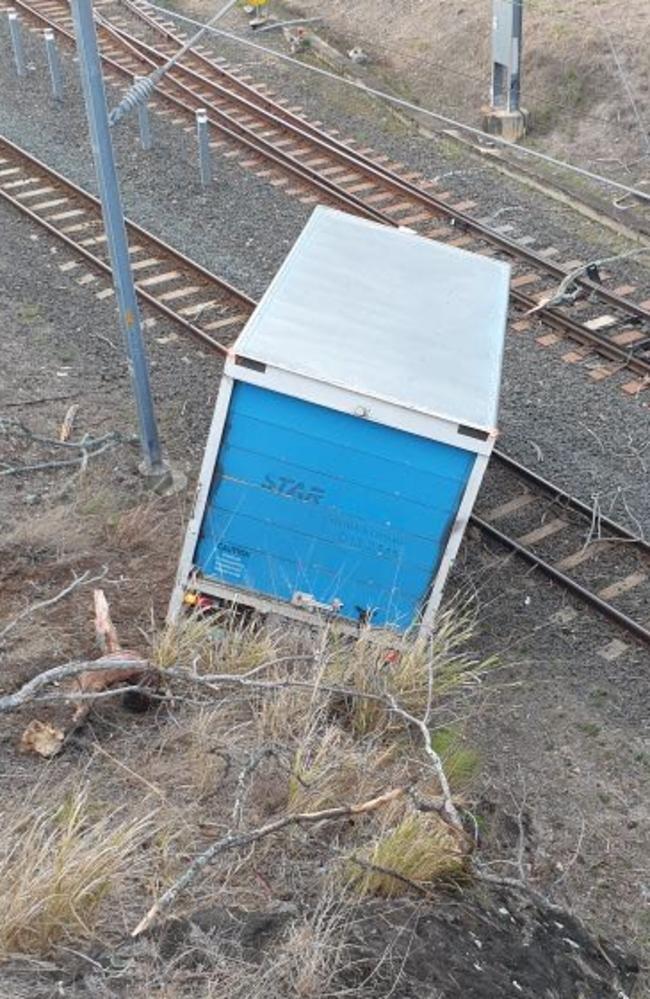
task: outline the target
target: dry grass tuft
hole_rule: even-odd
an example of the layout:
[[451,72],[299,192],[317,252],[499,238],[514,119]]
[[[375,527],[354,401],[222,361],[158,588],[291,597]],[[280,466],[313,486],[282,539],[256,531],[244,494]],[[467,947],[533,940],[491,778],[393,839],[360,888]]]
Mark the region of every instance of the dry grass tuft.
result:
[[162,527],[164,516],[159,508],[160,504],[159,500],[148,499],[148,501],[116,514],[108,520],[107,531],[110,540],[120,548],[126,551],[135,551],[151,546]]
[[258,964],[232,960],[224,964],[213,978],[205,994],[210,999],[305,999],[320,999],[351,994],[344,986],[340,986],[340,976],[349,963],[345,945],[347,922],[350,916],[339,886],[325,884],[320,900],[314,910],[291,924],[281,939],[277,940]]
[[254,706],[254,720],[258,739],[262,742],[285,743],[301,732],[310,713],[310,692],[302,690],[281,689],[256,698],[251,697],[251,702]]
[[343,953],[344,927],[346,914],[340,899],[335,902],[330,894],[326,891],[324,898],[311,915],[294,925],[285,939],[268,977],[282,991],[267,991],[265,995],[285,995],[301,999],[322,999],[323,995],[331,994],[331,989],[343,963]]
[[[461,876],[465,868],[466,857],[457,837],[446,823],[434,813],[411,812],[403,816],[398,824],[390,828],[388,816],[384,823],[384,829],[371,847],[360,856],[372,865],[393,871],[423,888],[429,888],[438,880]],[[391,897],[406,894],[409,890],[408,885],[387,873],[377,870],[364,870],[359,874],[359,866],[352,862],[347,865],[346,872],[362,895],[370,894]]]
[[349,734],[342,731],[338,726],[331,725],[322,730],[316,729],[304,739],[295,754],[293,768],[289,783],[289,809],[297,811],[308,810],[313,811],[350,803],[372,796],[371,788],[381,787],[382,776],[374,758],[373,747],[363,747],[355,743]]
[[[463,608],[452,607],[438,616],[435,633],[425,639],[407,635],[395,638],[395,644],[388,648],[368,632],[354,642],[332,633],[327,650],[325,681],[358,690],[364,693],[393,696],[402,707],[418,717],[424,716],[430,699],[434,703],[457,687],[475,685],[478,678],[497,663],[495,659],[479,660],[466,651],[475,629],[476,615],[468,605]],[[348,706],[353,731],[359,736],[387,729],[388,717],[385,708],[368,700],[358,699]]]
[[86,790],[82,789],[70,794],[57,808],[36,813],[26,808],[5,826],[0,836],[0,954],[4,957],[17,953],[44,955],[50,953],[59,941],[85,938],[97,922],[101,902],[109,892],[113,883],[123,879],[132,865],[134,853],[150,830],[150,818],[137,819],[119,810],[103,816],[94,815]]
[[167,625],[153,636],[151,654],[151,662],[161,669],[173,667],[186,668],[193,667],[204,671],[210,668],[214,653],[213,623],[210,619],[195,615],[180,616],[177,621]]
[[286,646],[282,632],[270,629],[254,618],[243,620],[236,612],[225,611],[212,617],[215,639],[215,664],[218,672],[238,674],[245,673],[265,663],[270,663],[281,656]]
[[180,667],[192,667],[198,671],[239,674],[245,673],[267,662],[272,662],[280,655],[281,635],[266,628],[256,620],[246,622],[229,610],[206,615],[197,613],[180,616],[176,622],[166,625],[154,635],[152,642],[152,661],[162,669],[176,665]]

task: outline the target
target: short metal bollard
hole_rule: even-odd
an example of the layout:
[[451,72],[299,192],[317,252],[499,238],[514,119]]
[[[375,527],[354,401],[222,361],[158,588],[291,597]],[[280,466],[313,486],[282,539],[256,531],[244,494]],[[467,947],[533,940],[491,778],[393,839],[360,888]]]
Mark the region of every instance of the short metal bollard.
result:
[[47,57],[54,99],[60,102],[63,102],[63,80],[60,59],[53,30],[51,29],[44,29],[44,37]]
[[208,186],[212,180],[211,160],[209,144],[208,125],[207,113],[205,109],[196,109],[196,117],[197,135],[199,154],[199,159],[201,182],[204,187]]
[[[139,124],[140,136],[142,148],[146,151],[150,150],[152,146],[152,140],[149,110],[147,102],[143,101],[137,105],[137,111]],[[134,85],[145,78],[139,75],[134,75]]]
[[17,12],[13,9],[9,9],[7,13],[17,75],[20,76],[25,76],[25,61],[22,37],[20,21]]

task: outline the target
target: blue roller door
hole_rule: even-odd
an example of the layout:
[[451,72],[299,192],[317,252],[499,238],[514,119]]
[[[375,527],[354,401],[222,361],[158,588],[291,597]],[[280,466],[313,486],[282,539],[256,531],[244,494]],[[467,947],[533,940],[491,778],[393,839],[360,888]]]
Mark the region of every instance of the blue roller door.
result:
[[195,555],[195,565],[205,577],[288,602],[298,592],[311,594],[320,604],[340,604],[340,616],[356,620],[369,614],[374,624],[405,628],[416,618],[444,551],[475,457],[473,453],[251,385],[236,383]]

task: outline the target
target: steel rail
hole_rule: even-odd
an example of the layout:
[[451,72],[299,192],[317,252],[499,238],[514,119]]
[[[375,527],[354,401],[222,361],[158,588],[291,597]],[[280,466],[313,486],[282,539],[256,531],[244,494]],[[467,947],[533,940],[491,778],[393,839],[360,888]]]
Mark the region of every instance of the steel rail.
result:
[[[301,138],[311,139],[324,151],[346,161],[349,166],[358,170],[360,164],[365,171],[404,194],[414,197],[437,213],[451,215],[464,226],[472,227],[484,240],[497,244],[511,255],[517,255],[559,277],[564,277],[569,272],[537,254],[501,237],[463,213],[456,212],[443,202],[388,171],[342,146],[322,133],[315,137],[258,107],[246,99],[240,97],[199,73],[179,63],[177,69],[196,79],[201,86],[209,86],[229,99],[243,104],[246,111],[256,113],[272,124],[293,132]],[[603,335],[590,329],[570,316],[549,307],[539,309],[537,301],[519,290],[511,288],[511,299],[526,310],[537,308],[537,313],[549,325],[578,342],[591,346],[604,356],[644,378],[650,376],[650,361],[636,355],[633,348],[625,350]],[[135,50],[154,68],[166,62],[166,55],[121,29],[108,24],[103,17],[99,20],[103,28],[128,47]],[[636,317],[650,318],[650,313],[628,300],[607,291],[597,284],[586,279],[581,284],[600,295],[610,304],[633,311]],[[399,222],[380,210],[370,209],[362,198],[354,198],[355,209],[391,227],[399,227]],[[195,100],[215,114],[226,117],[230,125],[238,129],[244,128],[227,114],[214,106],[203,96]],[[335,189],[335,196],[344,200],[353,197],[334,182],[328,182],[328,189]],[[169,77],[186,92],[193,95],[193,91],[175,78],[171,71]],[[290,156],[292,162],[299,167],[303,165]]]
[[[224,112],[208,104],[210,114],[208,120],[221,134],[246,147],[263,158],[294,174],[303,181],[320,189],[330,198],[345,204],[355,212],[373,220],[397,226],[394,220],[389,220],[381,213],[319,174],[290,155],[281,151],[259,136],[252,130],[237,122]],[[172,79],[172,84],[190,96],[191,104],[169,92],[164,77],[156,90],[183,110],[193,114],[200,107],[205,107],[207,102],[185,85]],[[16,0],[15,5],[47,25],[72,44],[76,44],[74,34],[62,25],[31,5],[27,0]],[[102,61],[116,72],[132,80],[134,72],[100,51]],[[142,54],[139,58],[153,67],[157,64]],[[103,24],[99,23],[100,30],[107,30]]]
[[[399,222],[344,189],[303,164],[290,154],[281,151],[220,109],[215,107],[178,80],[170,77],[174,86],[187,94],[193,103],[189,104],[159,84],[159,91],[166,98],[190,113],[206,105],[211,113],[209,120],[223,134],[299,177],[302,181],[315,186],[337,201],[345,204],[356,213],[395,228],[399,228]],[[519,256],[558,276],[566,276],[567,270],[501,236],[388,171],[386,178],[382,167],[369,161],[362,162],[346,147],[342,147],[340,153],[354,168],[367,162],[371,172],[409,196],[416,197],[432,211],[450,214],[464,226],[471,227],[483,238],[496,244],[510,256]],[[650,361],[635,355],[633,348],[624,350],[609,339],[557,310],[545,307],[539,309],[536,301],[516,289],[511,289],[511,299],[525,309],[536,308],[541,320],[574,340],[591,346],[604,356],[646,379],[650,372]],[[158,60],[167,60],[164,55],[100,17],[99,27],[154,69],[160,64],[145,53],[142,48],[154,51]],[[65,28],[25,0],[16,0],[16,4],[56,30],[74,44],[74,36]],[[603,296],[611,304],[630,309],[638,317],[650,318],[650,314],[637,305],[606,291]],[[102,55],[102,59],[119,72],[131,78],[134,73],[107,55]],[[202,86],[219,87],[215,82],[182,66],[183,72],[197,77]],[[334,141],[323,132],[320,146],[331,155]],[[586,279],[580,282],[594,292],[601,293],[602,287]],[[288,128],[286,122],[275,118],[276,124]],[[259,108],[249,104],[250,109],[259,112]],[[225,91],[228,97],[233,98],[232,93]],[[302,131],[302,138],[310,138]]]
[[[552,308],[546,308],[535,314],[543,318],[545,324],[557,330],[571,339],[590,346],[600,354],[621,365],[621,369],[628,369],[638,374],[646,380],[650,377],[650,359],[646,360],[642,357],[638,357],[631,351],[626,350],[571,317]],[[537,307],[537,301],[516,289],[510,288],[510,299],[528,312]]]
[[486,534],[513,551],[519,556],[570,591],[633,634],[650,646],[650,630],[561,571],[512,538],[497,529],[474,513],[469,519]]
[[[394,189],[415,199],[489,242],[561,279],[569,273],[567,269],[538,253],[504,236],[462,211],[458,210],[385,166],[376,162],[284,108],[195,50],[190,50],[186,57],[200,61],[212,71],[226,77],[242,90],[248,92],[249,98],[234,93],[179,62],[179,68],[198,77],[200,81],[216,89],[232,100],[242,103],[245,109],[267,117],[271,121],[295,132],[297,137],[303,139],[310,138],[326,151],[337,154],[351,166],[360,165],[368,172],[394,187]],[[634,314],[637,318],[650,320],[650,311],[624,296],[619,295],[582,275],[575,281],[609,304]],[[122,4],[137,17],[178,45],[182,45],[181,39],[130,0],[122,0]],[[166,58],[153,47],[115,25],[110,26],[114,32],[161,58]],[[256,102],[263,102],[264,109]]]
[[[650,643],[650,631],[632,618],[568,576],[515,540],[483,520],[476,514],[471,519],[482,531],[510,549],[555,581],[587,602],[645,642]],[[591,516],[592,512],[588,506],[499,451],[497,458],[507,463],[521,475],[585,515]],[[250,299],[176,251],[134,223],[128,223],[140,236],[163,248],[170,255],[236,295],[248,307],[253,308],[255,303]],[[26,214],[84,256],[93,264],[106,272],[111,272],[108,265],[3,191],[5,198]],[[217,350],[223,352],[223,347],[142,289],[137,289],[144,299]],[[24,155],[43,171],[98,207],[98,200],[15,146],[15,150]],[[633,542],[645,551],[649,550],[646,542],[631,535],[625,528],[608,518],[601,518],[601,522],[620,537]],[[616,358],[628,364],[634,360],[626,352],[614,347]],[[16,0],[17,4],[34,13],[39,19],[48,22],[48,18],[33,9],[22,0]],[[102,58],[120,72],[131,76],[130,71],[106,56]],[[519,293],[512,297],[527,306],[537,305],[532,299]],[[70,33],[55,22],[50,22],[54,28],[74,41]],[[560,314],[554,319],[566,333],[566,318]],[[381,220],[395,227],[399,224],[385,216]],[[575,322],[576,332],[581,336],[584,328]],[[176,98],[172,98],[181,106],[187,106]],[[598,338],[598,347],[602,346],[602,339]]]
[[[172,247],[128,218],[124,220],[128,231],[149,242],[163,254],[189,270],[199,274],[209,282],[252,311],[256,304],[250,297]],[[3,136],[0,136],[0,152],[4,147],[16,157],[50,178],[63,188],[91,205],[101,217],[101,205],[98,198],[86,191]],[[90,263],[108,275],[112,275],[111,265],[97,256],[0,187],[0,194],[3,199],[86,259]],[[162,313],[168,318],[179,324],[193,336],[208,346],[223,354],[227,354],[227,348],[162,302],[136,283],[137,294],[149,305]]]
[[[521,477],[526,479],[553,497],[553,499],[561,501],[564,506],[574,510],[590,518],[593,516],[593,509],[587,504],[563,490],[552,482],[495,447],[492,452],[492,457]],[[635,535],[618,522],[602,514],[598,518],[600,524],[605,526],[614,534],[626,542],[632,543],[650,555],[650,543],[643,538]]]
[[[642,625],[577,582],[513,539],[474,514],[471,519],[484,533],[508,547],[537,568],[644,641],[650,643],[650,631]],[[494,455],[496,459],[558,500],[586,516],[593,515],[589,506],[501,451],[495,450]],[[142,238],[158,246],[189,269],[193,269],[235,297],[243,305],[252,310],[256,305],[255,301],[152,235],[136,224],[127,220],[127,226]],[[96,198],[10,141],[0,137],[0,150],[4,147],[68,190],[90,203],[98,210],[100,206]],[[93,265],[110,274],[110,266],[0,188],[3,198],[79,253]],[[225,348],[142,289],[137,292],[152,306],[162,311],[216,350],[223,353]],[[619,537],[631,542],[647,553],[650,547],[644,539],[637,538],[621,525],[607,517],[602,517],[600,521]]]

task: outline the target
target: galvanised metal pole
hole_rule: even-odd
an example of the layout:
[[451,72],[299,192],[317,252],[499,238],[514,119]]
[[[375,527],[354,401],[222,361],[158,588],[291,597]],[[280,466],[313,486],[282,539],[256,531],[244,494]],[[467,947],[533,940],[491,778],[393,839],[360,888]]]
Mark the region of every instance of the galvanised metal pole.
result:
[[510,74],[509,110],[520,110],[520,76],[522,41],[523,5],[523,0],[512,0],[512,38]]
[[[149,109],[145,100],[137,104],[137,109],[141,143],[142,147],[145,151],[149,151],[152,146],[151,128],[150,123]],[[145,78],[136,74],[134,77],[134,85]]]
[[199,154],[199,159],[201,182],[204,187],[208,186],[212,181],[211,161],[209,143],[207,111],[204,109],[197,109],[195,113]]
[[9,9],[7,13],[16,70],[18,76],[25,76],[25,61],[20,22],[17,12],[13,9]]
[[166,468],[162,462],[161,450],[150,385],[147,356],[142,334],[135,288],[130,265],[127,239],[110,134],[104,84],[98,51],[91,0],[72,0],[72,10],[93,154],[98,180],[102,209],[113,273],[113,279],[122,330],[124,336],[135,397],[140,430],[140,439],[144,460],[142,469],[145,473],[162,474]]
[[63,82],[60,61],[53,30],[47,29],[43,31],[49,68],[51,79],[53,95],[56,101],[63,101]]
[[492,39],[492,68],[491,107],[496,110],[518,111],[520,103],[520,74],[522,39],[523,5],[522,0],[493,0]]

